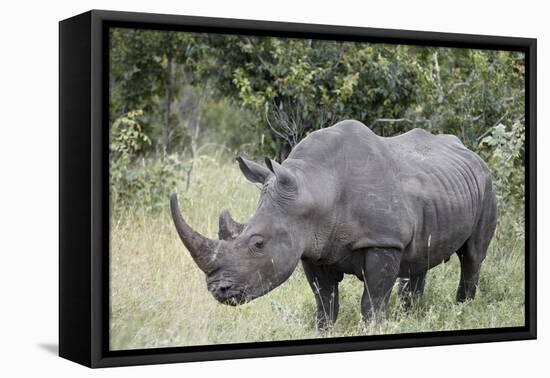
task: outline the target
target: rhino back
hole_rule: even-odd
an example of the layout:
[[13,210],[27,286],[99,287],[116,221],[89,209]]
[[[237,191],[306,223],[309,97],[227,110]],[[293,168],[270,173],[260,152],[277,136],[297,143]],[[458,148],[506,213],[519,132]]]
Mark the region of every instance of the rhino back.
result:
[[379,137],[359,121],[343,121],[329,128],[314,132],[297,145],[290,155],[287,165],[299,168],[320,209],[316,217],[314,237],[319,248],[314,254],[316,258],[331,261],[343,259],[349,251],[369,247],[390,247],[404,249],[404,269],[413,271],[427,269],[438,264],[457,250],[469,237],[488,201],[493,201],[494,194],[488,169],[481,159],[474,153],[466,148],[456,137],[448,135],[433,135],[421,129],[416,129],[396,137]]

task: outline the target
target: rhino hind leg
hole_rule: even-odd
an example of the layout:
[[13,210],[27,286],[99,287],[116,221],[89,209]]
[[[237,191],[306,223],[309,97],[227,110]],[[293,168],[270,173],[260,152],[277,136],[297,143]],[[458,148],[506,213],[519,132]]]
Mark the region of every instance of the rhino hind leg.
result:
[[472,246],[468,247],[466,244],[457,251],[460,262],[460,270],[461,268],[459,285],[456,297],[457,302],[464,302],[469,299],[473,299],[475,296],[478,282],[481,263],[477,257],[476,259],[476,252]]
[[406,279],[402,278],[399,281],[399,296],[402,303],[405,309],[408,310],[417,305],[420,301],[422,297],[424,291],[426,275],[426,272],[420,274],[412,276]]
[[[460,263],[460,280],[456,298],[457,302],[463,302],[470,299],[474,299],[476,292],[482,263],[485,258],[491,237],[484,237],[477,230],[457,252]],[[492,231],[490,235],[492,236]]]
[[486,256],[487,251],[496,227],[497,215],[496,203],[494,198],[490,197],[487,203],[486,209],[479,221],[477,226],[471,236],[457,252],[460,262],[461,269],[459,285],[456,296],[457,302],[462,302],[475,297],[477,287],[482,263]]
[[316,315],[316,328],[320,331],[325,331],[329,329],[337,319],[339,308],[339,299],[338,284],[343,278],[343,273],[336,271],[328,265],[317,265],[302,259],[302,263],[306,277],[315,296],[317,308]]

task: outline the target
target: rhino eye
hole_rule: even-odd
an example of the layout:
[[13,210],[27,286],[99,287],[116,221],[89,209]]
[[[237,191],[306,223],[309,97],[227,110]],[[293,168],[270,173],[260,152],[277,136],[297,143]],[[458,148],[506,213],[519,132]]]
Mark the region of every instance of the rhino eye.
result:
[[261,250],[264,246],[265,243],[263,237],[259,235],[253,235],[250,240],[250,244],[248,244],[254,248],[251,249],[257,250]]

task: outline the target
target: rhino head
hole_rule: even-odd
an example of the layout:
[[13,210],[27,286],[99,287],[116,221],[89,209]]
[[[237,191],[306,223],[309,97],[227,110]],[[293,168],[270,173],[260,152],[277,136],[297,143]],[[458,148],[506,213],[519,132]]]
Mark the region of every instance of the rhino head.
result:
[[219,240],[210,239],[193,230],[185,221],[179,208],[176,193],[171,195],[171,214],[179,236],[199,268],[206,274],[207,288],[219,302],[233,306],[242,304],[265,294],[281,284],[291,275],[300,260],[305,243],[302,217],[304,208],[300,203],[306,194],[295,175],[286,168],[276,162],[266,158],[267,168],[257,163],[238,157],[237,161],[243,174],[250,182],[263,184],[259,204],[255,213],[246,224],[241,224],[233,220],[227,210],[222,210],[219,220]]

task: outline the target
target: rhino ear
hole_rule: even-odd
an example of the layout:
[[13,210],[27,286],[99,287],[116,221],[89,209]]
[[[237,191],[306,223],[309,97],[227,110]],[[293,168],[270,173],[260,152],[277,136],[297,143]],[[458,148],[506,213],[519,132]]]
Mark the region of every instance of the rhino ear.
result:
[[255,162],[245,159],[241,157],[237,157],[236,159],[243,174],[248,180],[254,183],[259,183],[263,184],[267,178],[271,173],[268,169]]
[[266,157],[265,160],[266,164],[269,169],[276,177],[277,185],[281,186],[286,192],[294,192],[297,188],[297,184],[295,176],[287,169],[277,162]]

